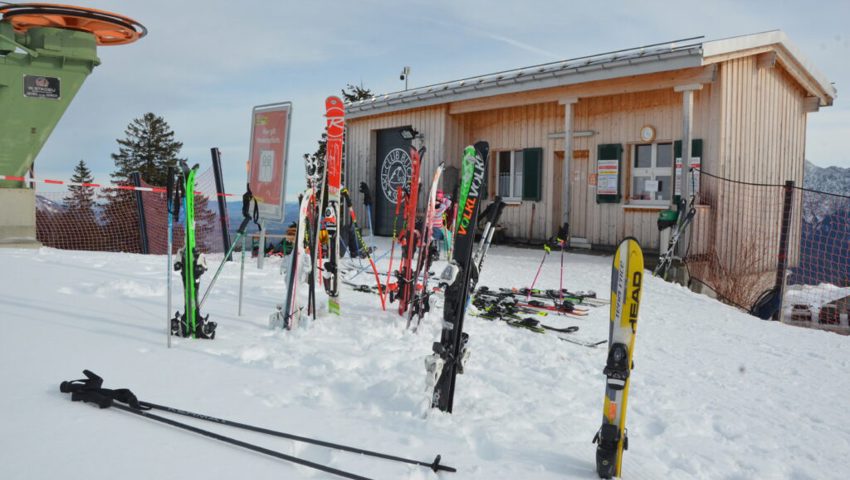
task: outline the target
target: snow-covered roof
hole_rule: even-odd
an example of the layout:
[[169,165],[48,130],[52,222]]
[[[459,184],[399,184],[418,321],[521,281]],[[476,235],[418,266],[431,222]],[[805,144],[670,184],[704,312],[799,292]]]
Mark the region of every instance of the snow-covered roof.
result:
[[478,98],[636,75],[640,75],[700,66],[715,62],[718,57],[765,47],[780,46],[820,91],[809,93],[821,98],[821,105],[831,105],[836,93],[835,89],[800,53],[783,32],[774,31],[717,40],[707,41],[701,36],[592,55],[504,71],[378,95],[369,99],[348,103],[346,107],[346,117],[354,118]]

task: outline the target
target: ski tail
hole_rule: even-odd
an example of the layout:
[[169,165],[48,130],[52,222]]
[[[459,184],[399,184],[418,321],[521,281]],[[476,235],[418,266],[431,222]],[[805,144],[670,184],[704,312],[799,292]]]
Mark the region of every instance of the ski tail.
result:
[[626,415],[631,376],[633,365],[633,354],[644,272],[643,255],[639,243],[633,238],[629,237],[622,241],[618,247],[613,261],[612,274],[609,339],[608,344],[609,348],[606,365],[603,371],[606,378],[602,425],[593,440],[598,445],[596,454],[597,472],[601,478],[621,477],[623,451],[629,448],[626,427]]

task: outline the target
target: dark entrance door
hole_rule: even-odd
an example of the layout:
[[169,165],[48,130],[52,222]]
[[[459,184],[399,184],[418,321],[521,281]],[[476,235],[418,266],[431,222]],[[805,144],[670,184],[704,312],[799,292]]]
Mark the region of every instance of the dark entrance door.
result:
[[[376,234],[384,236],[391,236],[395,214],[397,189],[400,185],[404,189],[409,183],[412,172],[411,159],[409,153],[410,141],[403,139],[400,132],[403,128],[393,128],[378,131],[376,141],[376,178],[374,223]],[[397,230],[402,227],[399,223]]]

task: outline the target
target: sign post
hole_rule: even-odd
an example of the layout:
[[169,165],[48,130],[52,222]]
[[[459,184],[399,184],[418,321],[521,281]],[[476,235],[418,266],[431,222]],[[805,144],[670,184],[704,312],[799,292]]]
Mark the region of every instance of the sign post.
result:
[[[283,223],[285,219],[285,189],[288,143],[291,121],[292,106],[291,101],[257,106],[253,108],[252,115],[251,138],[248,184],[257,202],[261,225],[265,225],[267,221]],[[258,268],[262,269],[265,250],[265,228],[261,232],[258,253]]]

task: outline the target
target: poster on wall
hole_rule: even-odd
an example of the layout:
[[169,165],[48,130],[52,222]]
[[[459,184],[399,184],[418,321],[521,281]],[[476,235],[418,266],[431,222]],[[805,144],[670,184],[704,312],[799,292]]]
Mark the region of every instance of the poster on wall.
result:
[[597,160],[597,195],[619,195],[619,160]]
[[251,138],[249,158],[249,172],[248,183],[257,202],[260,219],[278,222],[284,222],[285,188],[289,130],[290,132],[292,105],[290,101],[253,107],[252,115]]
[[[700,176],[699,168],[701,167],[701,157],[691,157],[690,167],[697,170],[692,170],[693,178],[693,182],[689,187],[689,191],[691,195],[695,194],[699,192]],[[681,196],[682,168],[682,158],[678,156],[675,160],[676,169],[675,178],[676,178],[675,185],[675,191],[674,195]]]

